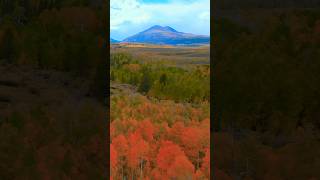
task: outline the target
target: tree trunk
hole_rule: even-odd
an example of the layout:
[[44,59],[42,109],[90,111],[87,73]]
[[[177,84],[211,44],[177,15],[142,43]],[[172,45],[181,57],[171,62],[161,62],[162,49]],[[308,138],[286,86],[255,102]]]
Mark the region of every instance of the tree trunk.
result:
[[140,164],[140,179],[142,179],[142,172],[143,174],[142,169],[142,163],[143,161],[141,159]]

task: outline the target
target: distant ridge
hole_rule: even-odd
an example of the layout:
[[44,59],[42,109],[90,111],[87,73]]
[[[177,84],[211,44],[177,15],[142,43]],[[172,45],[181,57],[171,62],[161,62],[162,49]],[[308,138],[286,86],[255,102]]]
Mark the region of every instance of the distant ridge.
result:
[[118,43],[121,42],[112,38],[110,38],[110,43]]
[[171,27],[167,26],[161,27],[163,26],[155,25],[139,33],[129,37],[123,40],[122,42],[131,43],[146,43],[155,44],[176,45],[188,45],[205,44],[209,44],[210,42],[210,38],[209,36],[201,35],[196,35],[188,33],[180,32],[179,32]]
[[163,27],[158,25],[155,25],[153,26],[148,29],[145,29],[147,30],[140,32],[143,33],[150,31],[162,31],[173,32],[177,33],[179,32],[174,29],[168,26]]

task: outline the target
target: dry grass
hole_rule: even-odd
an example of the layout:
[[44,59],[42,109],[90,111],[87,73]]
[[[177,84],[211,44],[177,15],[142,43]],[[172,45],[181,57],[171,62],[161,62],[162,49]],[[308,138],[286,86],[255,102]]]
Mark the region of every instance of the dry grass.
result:
[[116,52],[123,52],[132,54],[135,57],[143,62],[148,61],[160,61],[180,66],[189,65],[210,65],[210,48],[208,45],[204,46],[191,47],[173,46],[169,46],[142,44],[112,44],[111,47],[111,53]]

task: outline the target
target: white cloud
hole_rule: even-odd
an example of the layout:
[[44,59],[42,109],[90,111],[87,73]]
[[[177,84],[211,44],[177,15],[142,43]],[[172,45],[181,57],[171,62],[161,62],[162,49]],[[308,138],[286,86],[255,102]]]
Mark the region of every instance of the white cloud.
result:
[[198,17],[199,17],[200,20],[209,21],[210,21],[210,11],[208,11],[200,13]]
[[191,1],[183,0],[172,0],[167,3],[159,3],[155,4],[149,3],[142,3],[137,0],[111,0],[111,11],[110,22],[111,36],[117,39],[122,39],[128,36],[132,35],[149,27],[153,25],[171,26],[177,30],[191,33],[200,34],[210,34],[210,0],[195,0]]
[[111,30],[118,29],[120,25],[121,25],[126,22],[130,22],[135,24],[139,24],[140,23],[145,22],[150,18],[148,14],[147,13],[143,11],[140,4],[135,0],[111,0],[110,9],[111,7],[110,20],[110,28]]

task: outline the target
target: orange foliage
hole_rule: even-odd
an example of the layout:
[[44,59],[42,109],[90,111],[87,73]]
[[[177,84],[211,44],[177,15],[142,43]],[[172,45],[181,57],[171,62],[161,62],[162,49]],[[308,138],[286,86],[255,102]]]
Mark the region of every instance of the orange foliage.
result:
[[184,155],[184,153],[179,146],[175,144],[170,141],[164,141],[161,145],[161,147],[158,154],[157,159],[157,164],[160,170],[161,169],[162,171],[166,171],[171,164],[175,159],[177,156]]
[[[112,152],[110,156],[118,156],[116,172],[112,173],[113,179],[133,178],[146,179],[150,178],[155,180],[172,179],[210,179],[210,154],[209,150],[210,144],[210,118],[208,113],[201,108],[195,108],[188,105],[173,103],[169,101],[153,102],[144,97],[139,96],[135,97],[117,97],[112,100],[111,115],[111,141],[114,149],[117,153]],[[201,151],[203,155],[200,157]]]
[[147,154],[149,149],[149,147],[148,143],[144,140],[142,138],[140,134],[136,132],[136,133],[131,134],[128,139],[129,141],[130,146],[128,154],[128,163],[129,167],[134,169],[135,168],[139,165],[140,161],[141,161],[147,158]]
[[206,177],[210,177],[210,150],[208,147],[206,150],[205,158],[204,156],[202,167],[201,168],[202,172],[204,172],[206,176]]
[[118,159],[117,159],[118,157],[117,152],[112,144],[110,144],[110,159],[111,169],[114,170],[116,168]]
[[191,177],[192,177],[194,171],[194,167],[192,163],[189,161],[185,155],[180,155],[176,157],[175,158],[175,159],[171,166],[167,167],[168,170],[168,174],[170,178],[184,179],[188,179]]
[[119,154],[121,156],[125,156],[128,150],[128,144],[127,139],[122,135],[118,135],[120,136],[115,137],[112,142],[113,145]]

